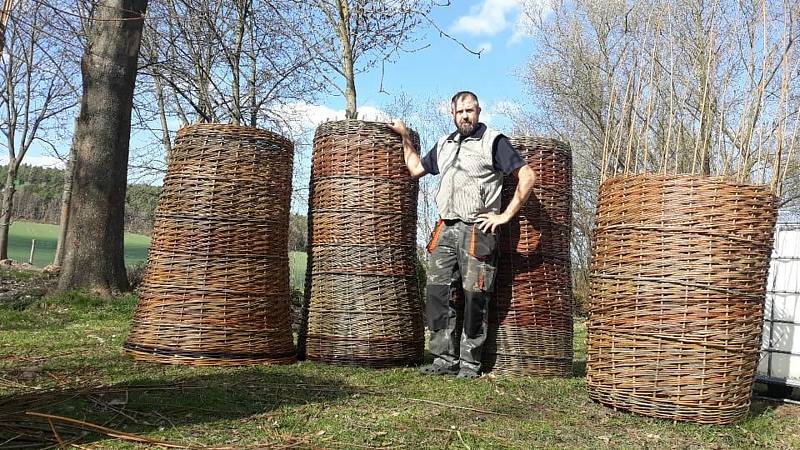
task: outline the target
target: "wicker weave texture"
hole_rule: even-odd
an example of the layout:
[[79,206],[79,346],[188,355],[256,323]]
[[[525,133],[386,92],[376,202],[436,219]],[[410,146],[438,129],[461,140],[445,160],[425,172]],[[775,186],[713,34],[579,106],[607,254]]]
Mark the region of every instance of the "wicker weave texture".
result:
[[259,129],[219,124],[197,124],[179,130],[157,209],[148,261],[131,330],[124,349],[138,361],[204,366],[294,362],[295,358],[290,322],[287,242],[293,151],[293,143],[279,135]]
[[424,344],[422,317],[416,274],[416,212],[418,185],[410,176],[404,161],[401,138],[382,123],[351,120],[324,123],[317,129],[314,140],[309,209],[309,251],[304,319],[300,341],[300,350],[308,359],[330,363],[376,367],[386,367],[416,364],[421,361]]
[[[567,371],[571,374],[572,366],[572,353],[563,350],[573,345],[571,329],[569,332],[557,329],[549,329],[542,327],[504,325],[498,328],[490,327],[485,351],[487,355],[486,363],[502,369],[503,373],[518,375],[535,375],[545,377],[563,377]],[[513,349],[513,352],[504,352],[503,349]]]
[[[486,368],[496,372],[523,375],[554,376],[570,376],[572,372],[572,291],[569,253],[571,218],[571,150],[567,144],[554,139],[531,137],[512,137],[510,141],[537,175],[529,200],[512,221],[500,230],[498,241],[499,260],[495,297],[489,312],[489,332],[483,360]],[[513,196],[517,185],[516,177],[506,177],[503,188],[503,202],[506,206]]]
[[587,381],[591,398],[604,404],[654,417],[717,424],[731,423],[747,414],[760,345],[763,303],[776,214],[774,197],[767,187],[731,183],[723,179],[692,176],[639,175],[609,179],[601,185],[591,275],[591,299],[589,303]]

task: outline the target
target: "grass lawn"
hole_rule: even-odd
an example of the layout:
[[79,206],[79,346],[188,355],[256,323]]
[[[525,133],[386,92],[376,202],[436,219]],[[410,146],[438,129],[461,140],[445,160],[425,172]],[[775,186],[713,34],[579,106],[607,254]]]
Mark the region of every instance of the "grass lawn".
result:
[[[53,262],[59,231],[58,225],[36,223],[20,221],[15,221],[11,226],[9,236],[9,257],[14,260],[26,263],[29,259],[32,239],[36,239],[36,247],[34,255],[33,265],[37,267],[43,267]],[[146,260],[150,238],[140,234],[125,233],[124,249],[126,265],[132,265]]]
[[[378,370],[334,366],[305,362],[292,365],[231,368],[196,368],[135,363],[121,352],[135,306],[134,295],[108,300],[75,293],[54,297],[22,297],[0,304],[0,446],[30,443],[42,445],[77,444],[84,448],[140,448],[150,439],[183,446],[314,448],[669,448],[800,448],[800,407],[755,401],[747,418],[732,426],[706,426],[652,419],[606,408],[589,400],[583,378],[543,379],[532,377],[488,376],[472,381],[418,375],[413,368]],[[576,323],[576,371],[582,376],[585,328],[582,322]],[[47,414],[60,417],[50,419],[25,413]],[[109,429],[100,432],[91,423]]]
[[290,284],[293,289],[298,289],[302,290],[305,282],[305,277],[307,266],[307,253],[303,252],[289,252],[290,272]]
[[[37,267],[43,267],[52,263],[58,238],[59,227],[55,225],[18,221],[13,223],[10,229],[9,248],[9,257],[14,260],[27,263],[30,254],[31,240],[36,239],[36,244],[33,265]],[[125,233],[124,244],[125,261],[128,266],[146,261],[150,240],[148,236],[129,233]],[[290,281],[293,288],[303,290],[306,268],[306,252],[290,252]]]

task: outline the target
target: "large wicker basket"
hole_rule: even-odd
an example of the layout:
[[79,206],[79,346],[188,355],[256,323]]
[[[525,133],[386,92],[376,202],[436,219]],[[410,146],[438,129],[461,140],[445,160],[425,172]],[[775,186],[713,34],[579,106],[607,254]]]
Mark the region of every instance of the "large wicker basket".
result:
[[401,138],[382,123],[351,120],[324,123],[317,129],[314,140],[309,209],[309,253],[304,314],[299,353],[311,360],[340,364],[383,367],[417,364],[422,358],[424,343],[423,326],[416,271],[416,212],[418,185],[405,167]]
[[199,124],[180,129],[172,153],[157,210],[148,262],[132,327],[124,347],[136,360],[191,365],[235,365],[265,363],[292,363],[295,359],[289,314],[289,299],[287,239],[292,170],[293,144],[279,135],[258,129],[223,124]]
[[717,424],[731,423],[747,414],[759,351],[766,280],[776,216],[774,197],[767,187],[737,184],[716,177],[636,175],[611,179],[601,184],[591,276],[591,299],[589,303],[587,381],[591,398],[604,404],[654,417]]
[[[553,139],[529,137],[513,137],[509,140],[536,173],[536,181],[528,201],[510,223],[501,229],[498,242],[499,258],[495,298],[490,307],[489,316],[489,331],[483,360],[487,370],[522,375],[555,376],[570,376],[572,372],[572,294],[570,264],[571,194],[571,151],[567,144]],[[506,177],[503,189],[504,208],[511,199],[517,186],[516,177]]]

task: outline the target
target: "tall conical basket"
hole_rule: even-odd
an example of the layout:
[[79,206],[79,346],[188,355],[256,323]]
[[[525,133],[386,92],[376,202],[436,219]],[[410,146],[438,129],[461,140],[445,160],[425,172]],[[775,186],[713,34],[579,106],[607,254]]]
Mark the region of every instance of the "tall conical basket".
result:
[[747,415],[761,342],[762,312],[776,216],[775,198],[768,187],[735,183],[725,179],[683,175],[667,176],[644,174],[610,179],[601,184],[590,282],[591,296],[588,306],[587,382],[591,398],[606,405],[654,417],[711,424],[729,424]]
[[309,360],[340,364],[376,367],[387,367],[417,364],[421,361],[424,345],[423,324],[416,272],[416,215],[418,186],[405,165],[401,138],[384,123],[355,120],[324,122],[315,133],[309,206],[309,252],[305,311],[299,351]]
[[[501,373],[544,376],[568,376],[572,375],[573,337],[571,269],[570,258],[571,206],[571,151],[569,145],[554,139],[518,136],[509,139],[537,176],[528,201],[519,212],[499,233],[498,246],[499,256],[495,298],[490,304],[488,337],[483,359],[486,369]],[[502,191],[504,208],[513,196],[518,183],[515,177],[506,177]]]
[[293,144],[288,139],[264,130],[223,124],[197,124],[180,129],[170,156],[168,170],[159,201],[147,265],[131,330],[123,348],[137,360],[162,363],[196,365],[238,365],[268,363],[292,363],[295,357],[289,314],[288,229],[293,157]]

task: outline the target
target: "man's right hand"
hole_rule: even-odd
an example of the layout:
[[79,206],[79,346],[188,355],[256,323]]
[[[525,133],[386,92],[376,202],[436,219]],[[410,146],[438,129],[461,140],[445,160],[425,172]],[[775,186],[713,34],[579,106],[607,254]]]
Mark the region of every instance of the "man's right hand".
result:
[[409,130],[404,122],[398,119],[394,119],[392,122],[387,124],[392,130],[401,136],[404,155],[404,160],[412,177],[417,178],[427,174],[421,162],[419,155],[417,154],[411,139]]
[[388,125],[392,130],[400,135],[404,138],[408,137],[409,132],[407,126],[403,121],[399,119],[395,119],[390,123]]

